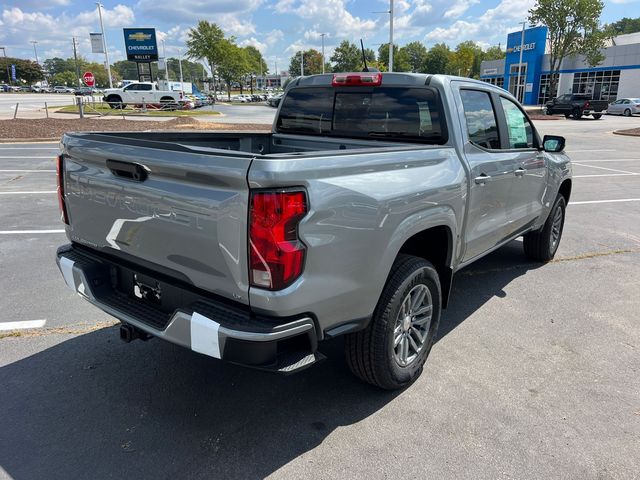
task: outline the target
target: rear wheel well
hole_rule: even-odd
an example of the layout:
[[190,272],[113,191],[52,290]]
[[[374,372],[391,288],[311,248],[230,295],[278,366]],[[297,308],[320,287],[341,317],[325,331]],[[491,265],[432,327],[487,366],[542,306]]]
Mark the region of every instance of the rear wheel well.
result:
[[437,226],[418,233],[409,238],[402,246],[398,254],[405,254],[423,258],[433,264],[439,276],[442,290],[442,304],[445,309],[447,305],[451,286],[452,275],[451,262],[451,253],[453,249],[453,242],[451,230],[445,226]]
[[570,179],[566,179],[561,185],[559,189],[559,194],[563,195],[567,204],[569,203],[570,196],[571,194],[572,182]]

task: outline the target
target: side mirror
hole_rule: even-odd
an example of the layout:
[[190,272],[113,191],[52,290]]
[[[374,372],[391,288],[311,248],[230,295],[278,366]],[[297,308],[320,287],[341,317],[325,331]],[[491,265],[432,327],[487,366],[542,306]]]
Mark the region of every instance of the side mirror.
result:
[[554,153],[562,152],[564,150],[566,141],[564,137],[560,136],[550,135],[545,135],[543,138],[543,147],[544,151]]

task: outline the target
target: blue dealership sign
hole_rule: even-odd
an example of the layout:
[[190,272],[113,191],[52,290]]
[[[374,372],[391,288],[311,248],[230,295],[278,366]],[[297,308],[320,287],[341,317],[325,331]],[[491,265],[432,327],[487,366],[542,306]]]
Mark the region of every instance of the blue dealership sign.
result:
[[547,27],[542,26],[525,29],[523,39],[521,31],[508,33],[504,76],[505,80],[503,87],[515,95],[516,91],[517,75],[520,58],[520,49],[522,44],[522,73],[520,90],[522,104],[533,105],[537,104],[538,91],[543,59],[545,53],[547,36]]
[[156,38],[156,33],[154,28],[124,28],[125,47],[128,60],[138,62],[150,62],[158,60],[158,50]]
[[11,77],[12,81],[16,82],[16,66],[15,64],[11,64]]

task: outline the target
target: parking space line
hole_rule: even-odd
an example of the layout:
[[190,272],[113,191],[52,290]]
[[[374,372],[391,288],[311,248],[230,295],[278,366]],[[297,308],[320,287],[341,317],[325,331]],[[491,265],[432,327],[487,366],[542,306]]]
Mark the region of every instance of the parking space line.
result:
[[575,202],[573,201],[570,202],[570,205],[581,205],[592,204],[609,203],[613,203],[636,202],[640,202],[640,198],[633,198],[631,199],[622,199],[604,200],[582,201]]
[[51,173],[51,172],[55,173],[57,171],[52,169],[51,170],[41,169],[33,169],[29,170],[19,169],[0,169],[0,173],[6,172],[17,173],[27,173],[42,172]]
[[0,331],[18,330],[25,329],[29,329],[40,328],[44,327],[46,323],[46,319],[39,320],[24,321],[4,322],[0,322]]
[[567,150],[567,153],[577,153],[596,152],[608,152],[617,151],[614,149],[591,149],[587,150]]
[[61,233],[65,233],[65,229],[52,229],[50,230],[8,230],[0,231],[0,235],[25,234],[44,234]]
[[571,178],[580,178],[599,177],[612,177],[631,176],[635,176],[640,175],[639,173],[615,173],[611,174],[603,174],[581,175],[575,175]]
[[55,189],[50,191],[8,191],[0,192],[0,195],[7,195],[32,194],[49,194],[56,193]]
[[628,162],[630,161],[635,162],[640,161],[640,158],[622,158],[618,159],[605,159],[601,160],[597,159],[593,160],[587,159],[583,159],[579,160],[579,163],[599,163],[624,162]]
[[609,171],[620,173],[631,174],[637,173],[623,170],[609,168],[590,165],[585,165],[581,163],[575,162],[573,162],[573,165],[581,166],[591,168]]

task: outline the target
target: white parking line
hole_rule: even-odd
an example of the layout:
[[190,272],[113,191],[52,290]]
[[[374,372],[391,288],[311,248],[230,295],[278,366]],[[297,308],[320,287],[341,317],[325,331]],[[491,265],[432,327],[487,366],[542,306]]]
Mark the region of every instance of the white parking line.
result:
[[46,194],[57,193],[55,192],[57,191],[54,190],[50,191],[10,191],[0,192],[0,195],[7,195],[32,194]]
[[42,234],[61,233],[65,233],[65,229],[53,229],[51,230],[10,230],[0,231],[0,235],[25,234]]
[[580,178],[599,177],[610,177],[631,176],[635,176],[640,175],[640,174],[636,173],[614,173],[612,174],[603,174],[581,175],[575,175],[571,178]]
[[5,172],[18,173],[22,173],[22,172],[26,173],[41,172],[51,173],[52,172],[56,173],[56,170],[35,169],[28,170],[12,169],[0,169],[0,173]]
[[605,200],[583,201],[574,202],[572,201],[571,200],[570,205],[582,205],[591,204],[608,203],[612,203],[635,202],[639,202],[640,198],[634,198],[632,199],[623,199]]
[[581,159],[580,158],[579,163],[601,163],[622,162],[630,162],[628,161],[636,162],[640,160],[640,157],[636,158],[631,158],[609,159],[602,159],[604,160],[596,159],[593,160],[589,159]]
[[581,163],[575,162],[573,162],[573,165],[576,165],[591,168],[609,171],[620,173],[631,174],[637,173],[623,170],[609,168],[590,165],[586,165]]
[[[58,150],[58,147],[32,147],[20,146],[16,147],[8,146],[14,144],[0,144],[0,151],[3,150]],[[23,145],[21,144],[16,144],[19,145]]]
[[567,150],[567,153],[577,153],[596,152],[608,152],[617,151],[614,149],[591,149],[587,150]]
[[46,318],[41,320],[22,321],[6,322],[0,322],[0,331],[40,328],[44,327],[46,323]]

